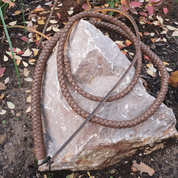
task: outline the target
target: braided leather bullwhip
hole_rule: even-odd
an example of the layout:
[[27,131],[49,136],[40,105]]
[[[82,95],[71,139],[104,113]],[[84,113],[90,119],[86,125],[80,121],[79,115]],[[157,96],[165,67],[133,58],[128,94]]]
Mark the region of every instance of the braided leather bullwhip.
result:
[[[116,95],[109,97],[107,101],[113,101],[120,98],[124,97],[134,86],[137,82],[141,71],[142,60],[141,56],[140,49],[151,59],[153,63],[157,65],[161,75],[161,88],[156,99],[153,103],[142,115],[135,118],[131,120],[121,121],[116,121],[108,120],[101,118],[97,116],[93,116],[90,121],[94,123],[102,125],[107,127],[118,128],[125,128],[132,127],[141,123],[147,120],[150,116],[156,112],[160,105],[163,101],[168,88],[168,75],[167,71],[159,57],[155,54],[145,45],[141,41],[139,50],[138,40],[128,27],[123,23],[116,19],[110,16],[102,14],[88,11],[90,12],[82,12],[70,18],[64,29],[54,35],[50,40],[50,42],[45,43],[45,46],[42,51],[38,59],[34,73],[32,88],[32,99],[31,106],[32,110],[31,112],[33,131],[34,141],[34,145],[35,157],[39,160],[44,159],[46,155],[45,152],[42,124],[41,117],[41,108],[40,104],[41,98],[41,89],[43,73],[45,68],[46,63],[53,49],[58,41],[59,41],[57,56],[58,78],[61,90],[69,105],[74,111],[85,119],[89,116],[89,113],[78,106],[73,98],[69,92],[66,84],[65,75],[69,81],[76,90],[82,95],[92,100],[97,101],[101,101],[103,97],[94,96],[83,91],[76,83],[73,78],[71,73],[69,60],[66,54],[65,48],[68,37],[73,26],[76,22],[82,18],[87,17],[93,17],[102,19],[106,20],[111,23],[99,21],[91,21],[95,26],[109,29],[118,33],[124,36],[131,41],[132,41],[136,49],[137,65],[135,74],[131,82],[126,89],[125,89],[120,93]],[[122,10],[114,10],[116,11],[122,13]],[[107,10],[114,11],[110,8],[107,8]],[[98,11],[102,9],[97,9]]]

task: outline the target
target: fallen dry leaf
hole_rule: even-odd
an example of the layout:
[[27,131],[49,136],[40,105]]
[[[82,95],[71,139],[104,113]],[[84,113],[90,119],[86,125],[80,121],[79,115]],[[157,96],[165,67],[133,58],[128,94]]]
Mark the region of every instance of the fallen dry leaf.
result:
[[172,34],[172,36],[178,36],[178,30],[175,30]]
[[155,6],[159,6],[162,2],[162,0],[150,0],[148,1],[153,2],[151,3]]
[[35,34],[36,40],[37,41],[39,41],[41,37],[37,34]]
[[166,67],[166,69],[168,72],[172,72],[173,70],[170,68]]
[[117,41],[119,40],[115,41],[115,42],[118,46],[120,49],[124,47],[126,47],[123,43],[125,42],[123,41]]
[[52,27],[52,30],[56,32],[60,31],[61,30],[55,27]]
[[0,69],[0,77],[2,77],[6,69],[5,67],[1,68]]
[[27,49],[22,56],[24,57],[28,57],[33,53],[28,49]]
[[44,20],[38,20],[38,24],[41,25],[45,24]]
[[25,37],[27,36],[24,36],[20,38],[22,39],[22,40],[26,42],[27,40],[28,42],[28,38]]
[[153,38],[151,39],[150,39],[153,43],[156,42],[157,38]]
[[2,110],[4,109],[0,110],[0,115],[4,115],[6,112],[6,110]]
[[23,73],[26,78],[28,76],[30,71],[26,68],[24,68],[24,72]]
[[8,58],[5,54],[4,56],[4,60],[5,62],[8,61]]
[[63,4],[60,2],[58,2],[58,6],[61,7]]
[[153,32],[151,32],[150,35],[152,37],[156,34]]
[[168,9],[167,8],[163,8],[163,11],[166,15],[168,13]]
[[59,21],[54,20],[50,20],[51,25],[52,24],[55,24]]
[[7,102],[7,106],[11,109],[14,109],[15,107],[15,105],[11,102]]
[[34,80],[31,78],[25,78],[24,80],[28,82],[32,82]]
[[128,1],[126,0],[121,0],[120,2],[122,6],[122,8],[124,11],[129,9]]
[[19,113],[17,113],[16,116],[18,117],[22,114]]
[[136,1],[132,1],[130,4],[131,7],[139,7],[143,4],[141,3]]
[[85,11],[89,11],[90,10],[90,6],[88,4],[84,4],[82,7]]
[[58,13],[57,12],[57,16],[60,20],[61,15]]
[[67,14],[72,15],[74,11],[72,10],[71,10],[67,12],[69,13]]
[[122,53],[126,55],[128,53],[126,52],[121,50]]
[[148,8],[149,15],[153,15],[154,9],[151,3],[148,3],[146,6],[147,10]]
[[28,63],[23,61],[22,62],[24,66],[24,67],[28,67]]
[[27,102],[30,103],[31,103],[31,95],[27,97]]
[[53,26],[49,26],[46,30],[47,31],[51,31],[52,27]]
[[126,41],[126,46],[129,46],[133,43],[131,41],[127,40]]
[[171,74],[169,78],[169,82],[173,87],[177,88],[178,86],[178,70],[176,71],[175,71]]
[[51,1],[44,4],[45,5],[49,6],[52,2]]
[[7,77],[4,81],[4,82],[6,85],[9,81],[9,77]]
[[162,26],[163,24],[163,18],[161,16],[157,15],[156,17],[161,24]]
[[11,26],[12,26],[16,25],[17,21],[13,21],[8,24]]
[[35,65],[35,63],[33,63],[37,61],[35,59],[31,59],[30,61],[29,59],[29,63],[32,65]]
[[13,58],[12,55],[12,53],[8,51],[6,51],[7,54],[12,58]]
[[44,9],[40,7],[38,9],[38,7],[32,11],[34,12],[32,13],[36,13],[39,12],[44,11]]
[[19,55],[14,55],[14,58],[17,60],[22,60],[22,57],[18,56]]
[[164,66],[166,66],[170,64],[166,62],[163,62]]
[[31,90],[27,90],[24,92],[29,93],[31,92]]
[[18,15],[22,12],[20,11],[16,11],[15,10],[14,15]]
[[148,15],[148,14],[144,12],[140,12],[139,14],[147,17]]
[[18,51],[17,54],[20,55],[25,53],[22,51]]
[[21,62],[21,60],[16,60],[17,67]]
[[147,70],[147,73],[153,77],[157,77],[156,76],[155,72],[151,71],[150,68]]
[[145,172],[149,174],[149,176],[153,176],[154,172],[155,173],[154,169],[148,166],[142,162],[140,162],[140,165],[135,162],[137,161],[133,161],[133,163],[132,168],[131,166],[132,171],[140,171],[140,173]]
[[35,48],[32,48],[34,55],[35,57],[37,55],[39,50]]
[[[15,51],[16,53],[16,48],[12,48],[14,53]],[[9,48],[8,49],[11,53],[11,49]]]
[[30,112],[31,110],[31,106],[29,106],[26,111],[26,113]]
[[4,83],[0,82],[0,90],[5,90],[7,88]]
[[129,8],[130,12],[132,12],[134,14],[138,14],[137,10],[135,8],[131,7],[130,6],[130,10]]
[[8,4],[12,2],[9,0],[1,0],[5,3],[9,3]]
[[177,30],[178,30],[178,28],[172,27],[174,26],[167,25],[166,27],[170,30],[172,31]]
[[0,99],[0,100],[4,100],[3,99],[5,95],[6,94],[1,94]]

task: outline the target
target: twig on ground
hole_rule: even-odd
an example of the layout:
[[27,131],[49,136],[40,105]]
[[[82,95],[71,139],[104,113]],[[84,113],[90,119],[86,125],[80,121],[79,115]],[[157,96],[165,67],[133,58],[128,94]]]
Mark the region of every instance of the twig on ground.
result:
[[[55,2],[49,16],[44,28],[42,34],[45,34],[49,21],[52,15],[58,0],[55,0]],[[38,45],[37,48],[39,48],[41,44],[43,37],[41,37]]]
[[[30,30],[36,33],[49,40],[50,40],[50,38],[40,32],[28,27],[26,27],[26,29]],[[12,28],[14,27],[21,28],[25,28],[22,26],[17,25],[13,26],[8,26],[8,28]]]

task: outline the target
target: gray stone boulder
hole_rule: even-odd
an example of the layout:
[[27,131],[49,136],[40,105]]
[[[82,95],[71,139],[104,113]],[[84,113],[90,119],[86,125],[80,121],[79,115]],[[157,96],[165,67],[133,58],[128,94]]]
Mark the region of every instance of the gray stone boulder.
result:
[[[178,136],[175,126],[175,117],[173,111],[162,103],[157,112],[143,123],[131,128],[119,129],[108,128],[95,124],[89,122],[81,131],[58,156],[52,165],[52,170],[57,170],[68,169],[73,171],[80,170],[89,170],[102,169],[118,162],[124,158],[135,154],[137,150],[143,150],[146,155],[157,149],[164,147],[164,140],[168,138]],[[126,57],[119,49],[117,45],[108,37],[104,36],[98,29],[86,21],[81,20],[73,30],[70,36],[67,48],[73,75],[79,85],[86,91],[92,94],[104,97],[115,84],[129,66],[130,62]],[[84,120],[71,109],[62,94],[58,83],[56,61],[56,49],[48,61],[43,83],[42,111],[44,135],[47,156],[53,156],[60,147],[74,132]],[[104,104],[97,113],[97,115],[110,120],[130,120],[140,115],[152,104],[155,99],[147,93],[140,79],[138,83],[128,95],[121,99],[116,101]],[[77,93],[69,83],[69,90],[74,98],[81,107],[90,112],[98,105],[98,103],[87,99]],[[135,69],[133,67],[126,78],[114,93],[121,91],[129,84],[134,74]],[[49,168],[43,165],[39,170],[43,171]]]

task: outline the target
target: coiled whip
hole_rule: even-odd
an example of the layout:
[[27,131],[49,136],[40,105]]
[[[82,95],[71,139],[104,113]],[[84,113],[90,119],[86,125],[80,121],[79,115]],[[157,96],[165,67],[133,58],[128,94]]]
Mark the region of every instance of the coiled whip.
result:
[[[39,160],[43,160],[42,164],[46,163],[51,164],[57,156],[73,138],[84,126],[89,120],[94,123],[102,125],[106,127],[119,128],[127,128],[135,126],[145,121],[152,115],[155,113],[163,101],[168,89],[168,80],[169,76],[166,69],[164,65],[158,56],[149,49],[150,48],[140,41],[139,32],[136,24],[132,17],[125,12],[121,10],[113,8],[102,8],[79,13],[71,17],[65,26],[61,31],[56,33],[50,40],[51,41],[46,42],[38,59],[37,62],[34,73],[32,88],[31,114],[33,131],[34,143],[34,147],[35,157]],[[71,72],[70,63],[66,53],[66,45],[71,31],[74,25],[81,19],[87,17],[98,18],[108,22],[98,21],[91,19],[90,22],[97,27],[105,28],[112,31],[116,32],[122,35],[126,38],[132,41],[135,47],[136,51],[135,57],[129,67],[124,74],[116,84],[109,92],[104,98],[97,96],[92,95],[81,89],[74,79]],[[63,95],[71,108],[78,114],[86,120],[83,123],[76,131],[62,146],[56,153],[53,157],[46,157],[45,146],[44,142],[41,115],[41,90],[43,74],[44,72],[46,63],[53,49],[56,45],[59,40],[57,52],[57,72],[59,84]],[[141,72],[142,60],[142,56],[141,51],[150,58],[153,63],[157,66],[160,72],[161,76],[161,87],[156,99],[150,107],[141,115],[131,120],[119,121],[107,120],[98,116],[94,115],[100,106],[105,102],[110,102],[122,98],[130,92],[137,82],[139,78]],[[91,100],[96,101],[101,103],[97,106],[91,114],[83,109],[79,106],[77,104],[71,95],[67,87],[66,78],[71,84],[76,91],[83,96]],[[136,61],[137,61],[137,65],[135,73],[133,78],[129,85],[125,88],[118,94],[110,96],[111,94],[124,78]],[[112,11],[117,12],[127,17],[133,25],[136,33],[136,37],[134,34],[124,23],[115,18],[111,16],[98,13],[96,13],[100,11]]]

